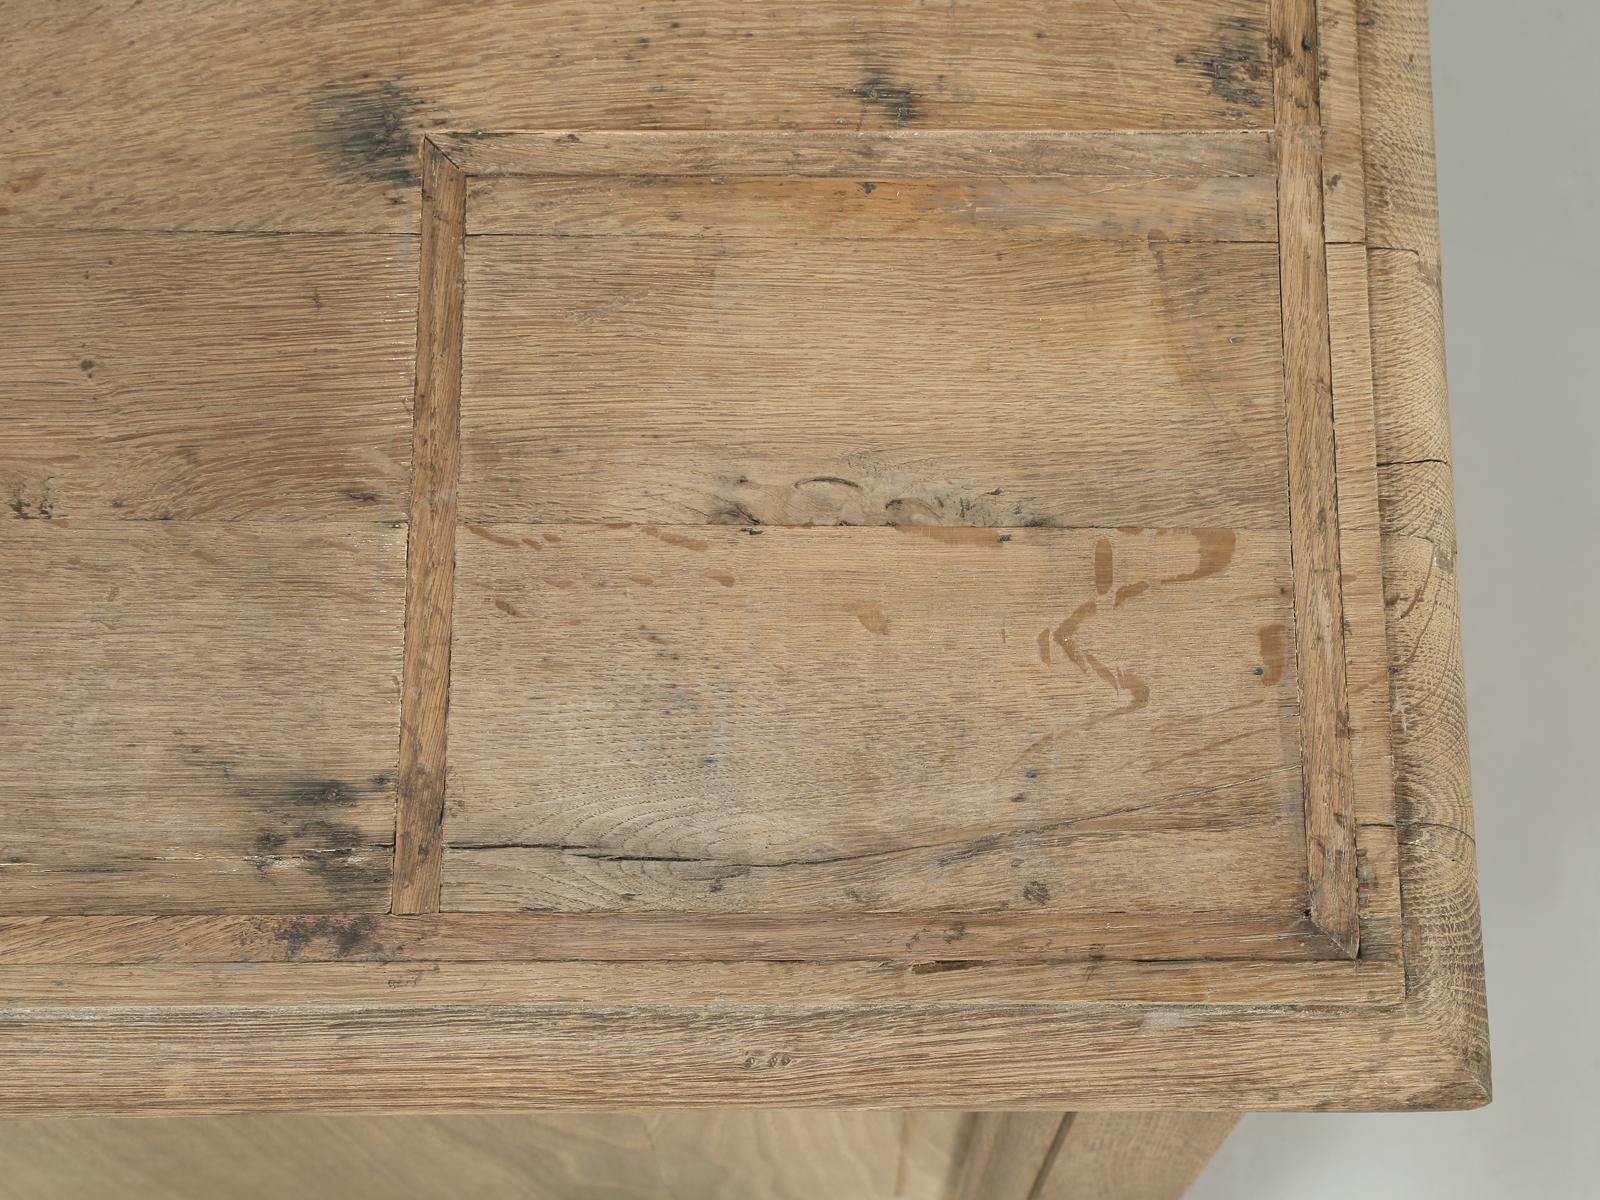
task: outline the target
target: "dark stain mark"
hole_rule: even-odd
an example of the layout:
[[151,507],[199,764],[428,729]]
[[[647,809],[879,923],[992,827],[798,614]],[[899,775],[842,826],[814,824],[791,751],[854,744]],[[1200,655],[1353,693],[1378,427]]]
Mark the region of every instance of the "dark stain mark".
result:
[[859,129],[867,124],[869,117],[876,116],[898,128],[920,119],[925,115],[922,109],[923,95],[908,85],[897,83],[882,73],[874,72],[865,76],[849,93],[860,103]]
[[860,190],[865,194],[872,194],[876,189],[877,185],[872,182],[862,182],[859,186]]
[[509,616],[521,618],[524,614],[514,606],[508,602],[502,599],[496,598],[493,602],[495,608]]
[[89,358],[85,358],[79,361],[79,369],[86,373],[91,373],[96,365],[95,361]]
[[1285,668],[1287,652],[1287,628],[1282,622],[1262,626],[1258,631],[1262,663],[1257,672],[1265,685],[1274,685],[1282,679]]
[[19,484],[9,504],[14,515],[19,519],[52,519],[55,515],[55,500],[51,493],[51,480],[47,479],[41,484],[37,493],[31,496]]
[[371,915],[348,918],[330,916],[294,918],[277,926],[274,936],[284,948],[288,958],[299,958],[308,947],[319,941],[331,941],[335,958],[344,959],[360,952],[383,958],[382,947],[373,936],[377,923]]
[[336,780],[309,781],[297,786],[293,794],[293,804],[303,807],[345,807],[358,802],[357,790],[346,784]]
[[1217,43],[1196,48],[1174,56],[1175,65],[1196,67],[1207,77],[1211,94],[1232,105],[1261,109],[1268,104],[1261,87],[1270,76],[1263,48],[1263,34],[1255,21],[1233,18],[1221,23],[1216,32]]
[[1029,882],[1023,889],[1023,897],[1034,904],[1043,905],[1049,901],[1051,894],[1047,885],[1040,881],[1035,880]]
[[381,499],[378,492],[370,490],[351,488],[342,489],[342,494],[349,499],[358,503],[376,503]]
[[430,103],[389,80],[364,79],[353,82],[327,82],[311,99],[311,125],[315,143],[329,151],[346,172],[362,180],[395,188],[417,188],[418,143],[424,129],[439,122],[423,119]]

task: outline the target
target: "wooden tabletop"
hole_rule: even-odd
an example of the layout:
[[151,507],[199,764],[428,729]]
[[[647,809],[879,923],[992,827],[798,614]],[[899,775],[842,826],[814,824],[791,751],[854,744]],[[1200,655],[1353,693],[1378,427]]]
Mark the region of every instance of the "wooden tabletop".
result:
[[32,1114],[711,1105],[1224,1110],[1471,1107],[1490,1092],[1459,650],[1424,0],[1119,0],[986,6],[857,0],[814,8],[726,4],[151,3],[126,9],[11,2],[0,101],[10,118],[0,178],[0,636],[0,1111]]

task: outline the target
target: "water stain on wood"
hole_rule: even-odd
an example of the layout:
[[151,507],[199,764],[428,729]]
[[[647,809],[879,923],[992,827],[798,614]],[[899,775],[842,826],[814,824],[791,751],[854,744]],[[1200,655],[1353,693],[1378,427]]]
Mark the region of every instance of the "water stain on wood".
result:
[[1282,679],[1285,669],[1288,640],[1288,628],[1280,622],[1261,626],[1258,632],[1261,656],[1260,674],[1264,685],[1274,685]]
[[705,540],[691,537],[681,534],[651,526],[646,526],[641,528],[641,532],[664,543],[684,548],[696,552],[705,552],[708,548],[708,544]]
[[1160,581],[1167,584],[1199,581],[1221,574],[1232,563],[1237,543],[1237,533],[1231,529],[1199,529],[1190,531],[1198,544],[1199,560],[1195,569],[1190,572],[1165,578]]
[[875,603],[849,605],[847,610],[858,619],[862,626],[874,634],[887,635],[889,625],[887,616],[881,606]]

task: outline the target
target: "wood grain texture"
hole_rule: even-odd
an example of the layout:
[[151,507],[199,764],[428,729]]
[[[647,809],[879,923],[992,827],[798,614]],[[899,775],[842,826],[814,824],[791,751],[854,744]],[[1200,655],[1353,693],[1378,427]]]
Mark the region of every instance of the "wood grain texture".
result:
[[[185,0],[104,15],[85,0],[26,6],[10,20],[0,109],[23,115],[10,130],[0,220],[11,227],[401,231],[417,228],[415,142],[432,129],[837,129],[1180,130],[1263,127],[1272,123],[1266,29],[1259,0],[1152,6],[1127,0],[1087,0],[1067,6],[1036,0],[993,6],[929,6],[913,0],[846,0],[818,10],[695,0],[658,11],[620,0],[563,0],[531,7],[513,0],[474,4],[470,13],[422,0],[401,0],[379,12],[331,0],[292,0],[264,15],[252,6]],[[226,63],[228,69],[204,72],[151,71],[156,61]],[[74,63],[70,87],[59,69]]]
[[403,519],[409,440],[407,411],[415,305],[414,241],[406,238],[336,237],[296,240],[256,236],[21,233],[0,233],[0,322],[6,331],[0,383],[0,518],[379,522]]
[[436,911],[439,905],[453,618],[455,545],[460,446],[460,402],[464,272],[465,178],[456,166],[428,145],[423,146],[424,220],[419,277],[416,388],[413,410],[413,461],[407,563],[407,609],[394,850],[393,912],[401,913]]
[[259,1200],[291,1194],[310,1200],[383,1200],[396,1194],[438,1196],[470,1195],[488,1200],[813,1200],[821,1195],[866,1200],[943,1200],[947,1174],[971,1118],[960,1113],[731,1111],[716,1113],[438,1115],[399,1117],[301,1115],[153,1120],[9,1121],[0,1126],[0,1152],[7,1164],[7,1196],[16,1200],[91,1200],[113,1192],[130,1200],[207,1200],[217,1195]]
[[763,912],[1048,910],[1148,913],[1237,908],[1243,913],[1296,913],[1304,876],[1293,743],[1295,681],[1283,647],[1293,644],[1281,538],[1211,530],[1185,532],[898,529],[683,529],[469,525],[459,551],[445,908]]
[[[816,1003],[927,1002],[1059,1003],[1065,1000],[1179,1006],[1295,1006],[1337,1009],[1392,1003],[1403,997],[1403,966],[1397,961],[1272,962],[1259,960],[1023,962],[946,959],[934,943],[920,947],[927,957],[841,962],[661,960],[642,956],[620,971],[615,963],[574,960],[519,962],[502,958],[475,962],[437,961],[442,950],[423,942],[418,960],[400,961],[372,958],[372,945],[386,945],[381,931],[352,922],[338,926],[306,919],[278,951],[281,961],[190,963],[153,961],[116,965],[0,966],[0,1007],[11,1009],[340,1005],[404,1009],[456,1004],[499,1006],[530,1003],[630,1004],[786,1004],[801,994]],[[516,955],[520,945],[508,935],[507,954]],[[313,961],[324,950],[336,956],[336,961]]]
[[831,922],[814,915],[623,913],[450,913],[407,916],[137,917],[9,917],[0,922],[0,956],[6,964],[336,961],[741,961],[751,959],[817,962],[884,960],[952,962],[980,961],[1233,960],[1305,962],[1334,953],[1325,939],[1304,917],[1244,919],[1236,912],[1150,916],[1010,912],[1002,914],[855,914]]
[[662,524],[1190,525],[1281,531],[1285,524],[1285,456],[1276,254],[1272,246],[1169,246],[1006,237],[941,245],[936,256],[918,242],[775,238],[702,242],[523,238],[470,238],[463,404],[461,515],[469,521],[634,521]]
[[58,519],[0,522],[0,639],[6,646],[7,684],[0,696],[0,802],[6,814],[0,848],[0,913],[183,913],[364,911],[384,906],[393,800],[403,534],[389,527],[125,522],[87,525]]
[[978,1113],[951,1192],[953,1200],[1035,1200],[1057,1163],[1058,1154],[1073,1119],[1073,1113],[1043,1111]]
[[1277,235],[1272,177],[1193,178],[1139,177],[994,178],[822,179],[628,177],[495,180],[474,185],[469,206],[470,234],[592,238],[621,236],[657,239],[831,237],[985,242],[996,234],[1085,237],[1143,242],[1270,242]]
[[[0,1106],[11,1113],[638,1105],[949,1105],[1067,1109],[1465,1107],[1488,1100],[1488,1070],[1446,454],[1391,452],[1395,446],[1445,446],[1437,314],[1401,303],[1436,283],[1429,131],[1415,116],[1426,85],[1419,0],[1363,0],[1359,6],[1368,237],[1397,249],[1369,254],[1378,518],[1383,584],[1396,790],[1393,821],[1358,824],[1357,858],[1397,859],[1406,919],[1373,912],[1374,873],[1360,870],[1363,957],[1349,962],[1248,964],[1331,972],[1327,1003],[1293,996],[1281,976],[1263,985],[1285,1003],[1250,1004],[1228,963],[1172,962],[1168,1002],[1145,1000],[1145,964],[1117,964],[1105,985],[1096,957],[1136,952],[1137,935],[1099,930],[1070,914],[1011,912],[961,920],[868,913],[877,928],[790,927],[826,972],[815,975],[822,1000],[772,1000],[770,964],[730,963],[723,1000],[602,1001],[598,969],[573,974],[566,989],[530,968],[575,957],[599,939],[614,955],[650,957],[654,918],[690,922],[719,947],[772,946],[773,929],[670,914],[285,914],[278,916],[8,918],[0,930],[19,1004],[0,1010]],[[733,93],[671,70],[640,98],[589,54],[540,78],[594,80],[544,105],[556,115],[505,114],[551,100],[520,43],[515,67],[407,9],[396,26],[304,3],[263,17],[220,6],[122,17],[82,35],[86,83],[42,107],[39,68],[75,11],[68,5],[17,22],[31,64],[0,84],[23,89],[21,139],[5,169],[7,221],[198,222],[220,229],[284,218],[290,227],[408,229],[416,218],[411,136],[422,127],[537,127],[648,123],[716,101],[736,122],[776,126],[775,112],[825,111],[846,125],[917,124],[903,65],[930,62],[932,22],[838,33],[856,8],[817,16],[820,71],[796,89],[793,78],[814,67],[788,43],[789,73]],[[1222,6],[1183,5],[1158,37],[1111,11],[1084,7],[1086,38],[1143,40],[1142,53],[1196,85],[1173,93],[1176,114],[1201,90],[1255,121],[1268,75],[1258,4],[1231,30],[1213,27],[1206,46],[1237,54],[1173,51],[1167,33],[1218,15]],[[940,93],[938,124],[1013,125],[1007,113],[1066,127],[1060,96],[1096,93],[1101,115],[1165,103],[1158,90],[1130,99],[1044,45],[1049,61],[1006,52],[969,60],[983,80],[1005,77],[1015,92]],[[418,1004],[367,1002],[349,967],[395,972],[395,952],[492,964],[510,947],[532,966],[521,976],[418,979]],[[1286,930],[1189,919],[1186,954],[1247,953],[1304,957],[1308,941],[1285,950]],[[170,89],[148,55],[108,62],[145,38],[222,55],[237,67]],[[138,967],[96,986],[90,1008],[45,1004],[51,965],[72,958]],[[961,994],[959,977],[991,978],[988,966],[917,973],[918,964],[990,960],[923,956],[938,942],[978,945],[989,936],[1011,956],[1009,980]],[[1070,954],[1090,1003],[1039,1001],[1016,956]],[[331,119],[304,141],[283,114],[309,111],[297,86],[318,75],[338,104],[369,103],[375,122]],[[221,983],[186,969],[161,977],[160,958],[178,965],[269,960],[259,983]],[[1370,1002],[1351,981],[1373,965],[1392,973],[1403,940],[1405,993]],[[1360,371],[1359,339],[1340,332],[1338,312],[1358,307],[1334,293],[1333,381]],[[550,5],[529,21],[568,20],[580,42],[614,15]],[[848,961],[893,936],[884,985],[865,984]],[[675,986],[653,962],[621,994]],[[829,75],[843,45],[854,57],[858,91]],[[154,148],[138,161],[94,149],[110,138]],[[864,62],[863,46],[904,50],[893,64]],[[404,97],[448,93],[458,102],[450,113]],[[1341,448],[1361,436],[1359,414],[1334,431]],[[1376,644],[1353,610],[1349,646]],[[646,48],[618,43],[604,51],[631,65]],[[126,102],[144,87],[163,91],[149,110]],[[258,157],[236,152],[254,135]],[[229,106],[230,88],[255,101]]]
[[962,177],[1005,179],[1097,178],[1102,180],[1272,178],[1276,170],[1270,131],[1078,131],[1061,129],[1029,131],[806,129],[778,130],[645,130],[635,129],[434,131],[428,138],[474,179],[473,188],[490,188],[499,177],[672,177],[707,180],[718,178],[923,180]]
[[[1364,131],[1363,171],[1367,194],[1366,210],[1368,245],[1374,249],[1408,250],[1417,256],[1424,270],[1436,276],[1439,265],[1438,219],[1427,6],[1417,0],[1360,0],[1358,24]],[[1414,356],[1388,362],[1390,368],[1443,369],[1443,357]]]
[[1363,243],[1366,230],[1365,174],[1363,168],[1363,117],[1358,27],[1362,18],[1362,0],[1316,0],[1317,38],[1320,75],[1318,92],[1323,140],[1323,190],[1326,237],[1331,243]]
[[1180,1200],[1236,1127],[1240,1114],[1203,1112],[1159,1113],[1083,1112],[1071,1114],[1053,1161],[1030,1200]]
[[1332,387],[1327,262],[1325,239],[1316,8],[1314,0],[1274,0],[1272,6],[1275,106],[1277,121],[1279,224],[1285,400],[1288,419],[1290,520],[1301,703],[1301,756],[1304,780],[1309,912],[1317,924],[1354,957],[1360,940],[1341,577],[1340,528]]

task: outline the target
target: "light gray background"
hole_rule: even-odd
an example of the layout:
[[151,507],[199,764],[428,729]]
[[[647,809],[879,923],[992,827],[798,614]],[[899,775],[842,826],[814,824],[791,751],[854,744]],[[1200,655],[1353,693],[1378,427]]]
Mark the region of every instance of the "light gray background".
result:
[[1433,0],[1431,11],[1447,345],[1479,873],[1485,932],[1495,1099],[1489,1108],[1468,1114],[1250,1115],[1191,1194],[1192,1200],[1377,1200],[1600,1197],[1600,984],[1595,927],[1600,914],[1600,788],[1589,762],[1600,743],[1600,357],[1600,67],[1600,7],[1591,0]]

